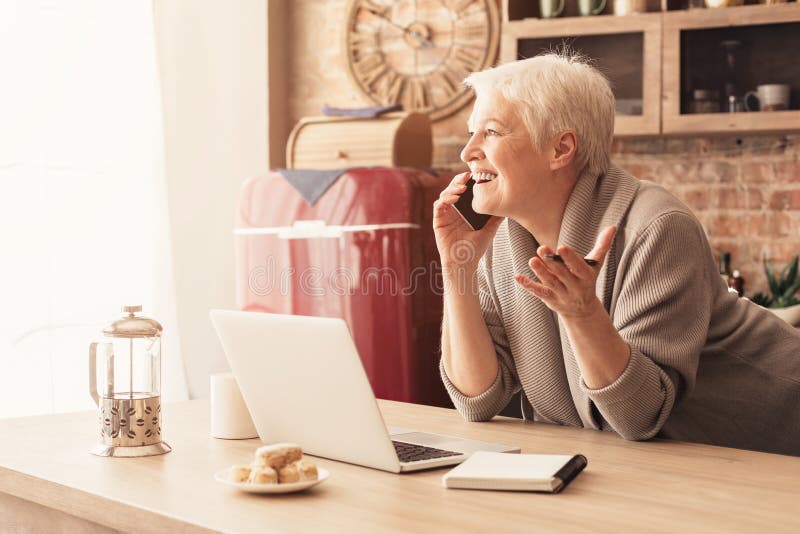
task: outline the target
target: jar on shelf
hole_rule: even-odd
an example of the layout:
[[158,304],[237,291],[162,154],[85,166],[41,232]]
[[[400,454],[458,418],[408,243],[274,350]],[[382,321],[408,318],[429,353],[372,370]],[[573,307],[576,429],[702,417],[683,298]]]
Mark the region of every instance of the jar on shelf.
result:
[[720,111],[720,107],[717,92],[715,91],[704,89],[694,89],[692,95],[692,99],[689,107],[690,113],[715,113]]
[[726,110],[731,113],[736,113],[744,111],[743,104],[742,100],[736,97],[736,96],[732,94],[728,96],[728,101],[726,105]]

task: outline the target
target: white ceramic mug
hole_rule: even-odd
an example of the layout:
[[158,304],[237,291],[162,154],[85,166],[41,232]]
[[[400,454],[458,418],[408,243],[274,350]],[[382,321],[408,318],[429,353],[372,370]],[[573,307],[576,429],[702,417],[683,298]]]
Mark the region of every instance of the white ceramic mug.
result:
[[756,111],[756,109],[750,105],[751,98],[755,98],[758,102],[758,110],[763,111],[774,111],[785,110],[789,108],[790,98],[790,86],[786,84],[765,84],[758,85],[756,91],[751,91],[745,94],[744,99],[744,106],[747,111]]
[[211,424],[210,432],[212,437],[226,439],[246,439],[259,437],[234,376],[230,373],[221,373],[219,374],[212,374],[210,382]]
[[614,0],[613,7],[614,14],[618,16],[631,14],[634,13],[643,13],[647,11],[647,4],[646,0]]
[[726,7],[739,6],[744,4],[744,0],[705,0],[706,6],[709,8],[715,8]]

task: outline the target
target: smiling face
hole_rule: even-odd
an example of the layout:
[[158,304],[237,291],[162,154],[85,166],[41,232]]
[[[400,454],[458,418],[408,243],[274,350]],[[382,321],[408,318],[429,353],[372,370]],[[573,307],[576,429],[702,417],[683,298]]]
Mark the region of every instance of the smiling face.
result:
[[534,146],[529,133],[513,104],[497,93],[478,94],[468,125],[471,138],[462,151],[461,158],[469,167],[477,183],[474,188],[473,208],[476,212],[519,219],[546,202],[548,190],[552,185],[550,163],[546,149],[540,154]]

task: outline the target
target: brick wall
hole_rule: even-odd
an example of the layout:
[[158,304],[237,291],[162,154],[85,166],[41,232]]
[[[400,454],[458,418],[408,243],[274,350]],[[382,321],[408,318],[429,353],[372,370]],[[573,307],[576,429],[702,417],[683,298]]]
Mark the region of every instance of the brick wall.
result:
[[766,290],[766,280],[763,274],[762,258],[766,257],[781,265],[800,252],[800,135],[770,135],[772,136],[658,138],[617,140],[614,144],[613,157],[615,163],[639,178],[657,182],[678,196],[692,209],[704,226],[715,253],[732,252],[732,268],[739,269],[746,280],[746,294]]
[[[705,227],[715,253],[729,250],[732,254],[732,266],[741,270],[747,282],[747,294],[765,290],[766,284],[760,261],[763,255],[783,264],[800,250],[800,136],[776,136],[666,138],[619,140],[614,145],[614,161],[637,177],[658,182],[677,195],[692,208]],[[349,107],[372,105],[350,81],[345,69],[343,47],[344,10],[347,0],[293,0],[289,35],[294,36],[287,45],[291,48],[289,116],[292,125],[303,116],[318,115],[322,105]],[[467,106],[456,114],[434,124],[434,166],[464,168],[458,157],[460,148],[466,140],[466,123],[471,106]]]

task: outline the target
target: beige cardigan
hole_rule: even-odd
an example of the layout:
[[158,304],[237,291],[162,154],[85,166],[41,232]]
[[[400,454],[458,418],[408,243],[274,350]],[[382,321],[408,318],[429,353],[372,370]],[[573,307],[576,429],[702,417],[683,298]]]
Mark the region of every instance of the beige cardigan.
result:
[[488,390],[476,397],[466,397],[452,385],[441,365],[442,378],[457,409],[467,420],[488,420],[500,412],[521,387],[525,419],[614,431],[627,439],[644,440],[655,436],[800,456],[800,334],[771,313],[727,291],[700,223],[687,207],[660,186],[634,178],[613,166],[604,176],[579,178],[566,207],[558,241],[585,255],[592,249],[600,229],[617,224],[618,232],[597,280],[597,292],[619,333],[632,349],[628,366],[615,382],[597,391],[588,388],[583,381],[568,337],[556,314],[514,282],[514,274],[522,273],[535,278],[527,263],[538,247],[535,238],[513,219],[504,221],[479,267],[480,300],[484,318],[494,342],[499,363],[498,377]]

